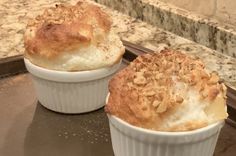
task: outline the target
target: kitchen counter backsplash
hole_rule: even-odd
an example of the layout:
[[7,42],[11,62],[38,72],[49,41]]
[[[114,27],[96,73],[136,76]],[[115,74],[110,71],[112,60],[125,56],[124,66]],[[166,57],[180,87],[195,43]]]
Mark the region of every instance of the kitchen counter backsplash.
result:
[[225,24],[225,25],[218,21],[214,19],[201,16],[165,3],[161,2],[157,0],[100,0],[93,0],[99,3],[106,5],[121,12],[125,13],[131,16],[142,20],[151,24],[159,27],[183,37],[208,47],[212,49],[236,58],[236,27],[230,26]]

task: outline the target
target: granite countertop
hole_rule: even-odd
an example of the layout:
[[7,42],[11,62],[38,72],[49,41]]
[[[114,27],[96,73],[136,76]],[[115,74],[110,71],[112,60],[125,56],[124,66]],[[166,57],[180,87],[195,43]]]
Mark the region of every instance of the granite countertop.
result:
[[[188,53],[193,54],[201,58],[205,62],[207,69],[218,71],[220,75],[225,81],[228,84],[234,88],[236,88],[236,59],[233,58],[220,53],[205,47],[173,34],[131,17],[109,9],[103,6],[104,9],[112,15],[113,19],[113,28],[119,35],[123,39],[146,47],[156,51],[159,51],[165,48],[170,48],[179,50]],[[4,58],[12,56],[19,55],[23,54],[24,50],[23,43],[23,35],[26,24],[28,19],[33,17],[42,12],[45,7],[53,6],[57,3],[65,3],[67,0],[39,0],[41,1],[23,0],[18,1],[16,0],[12,0],[8,1],[4,0],[0,2],[0,16],[2,17],[0,20],[1,31],[0,32],[0,44],[3,46],[0,46],[0,58]],[[77,0],[70,0],[70,3],[75,4]]]
[[228,85],[236,89],[236,59],[220,53],[211,49],[205,47],[201,45],[168,32],[161,29],[135,19],[126,16],[116,12],[113,12],[114,17],[114,28],[121,38],[129,41],[143,46],[156,51],[160,51],[166,48],[176,49],[183,52],[197,56],[204,62],[209,70],[216,71],[220,74],[221,78],[223,78]]
[[146,22],[163,29],[193,41],[210,48],[230,56],[236,58],[236,31],[235,27],[229,26],[220,22],[215,19],[209,18],[204,17],[194,13],[174,6],[161,1],[161,0],[108,0],[93,0],[99,3],[110,7],[128,15]]

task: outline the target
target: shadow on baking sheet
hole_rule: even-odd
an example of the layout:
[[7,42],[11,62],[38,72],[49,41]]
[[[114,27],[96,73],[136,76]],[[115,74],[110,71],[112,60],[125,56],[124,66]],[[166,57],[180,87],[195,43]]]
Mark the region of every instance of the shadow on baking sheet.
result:
[[24,145],[24,155],[27,156],[113,156],[112,148],[111,144],[110,137],[109,127],[106,115],[102,109],[89,113],[78,115],[68,115],[56,113],[44,108],[38,101],[35,111],[32,122],[28,128],[26,134]]

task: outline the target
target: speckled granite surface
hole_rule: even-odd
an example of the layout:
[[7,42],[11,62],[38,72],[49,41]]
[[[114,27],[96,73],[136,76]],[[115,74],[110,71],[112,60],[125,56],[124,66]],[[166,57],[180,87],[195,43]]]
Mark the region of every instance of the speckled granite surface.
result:
[[236,59],[223,54],[195,43],[191,41],[175,35],[153,26],[135,19],[131,18],[121,14],[116,13],[119,18],[114,19],[114,27],[122,39],[135,43],[156,51],[159,51],[165,48],[170,48],[185,52],[186,53],[195,55],[202,59],[206,65],[207,68],[211,70],[218,71],[220,75],[227,83],[236,88]]
[[[206,64],[208,69],[218,71],[220,75],[227,83],[236,88],[236,60],[232,58],[212,50],[183,38],[179,37],[176,35],[169,33],[151,25],[131,17],[106,8],[103,8],[112,15],[114,23],[113,24],[113,29],[119,34],[122,39],[127,40],[131,42],[137,43],[148,48],[158,51],[166,47],[168,47],[196,55],[200,57]],[[0,14],[2,18],[0,18],[0,24],[1,28],[0,35],[0,44],[3,46],[0,46],[0,58],[23,54],[24,50],[23,45],[23,35],[25,26],[28,18],[32,17],[41,12],[42,12],[43,8],[54,5],[55,3],[66,2],[66,0],[42,0],[38,1],[28,0],[19,0],[21,1],[13,0],[8,0],[8,4],[3,1],[0,2]],[[78,0],[71,0],[70,3],[74,3]]]
[[48,0],[41,0],[37,1],[31,0],[0,0],[0,46],[0,58],[1,58],[23,54],[24,50],[23,45],[22,39],[23,41],[23,35],[26,24],[29,18],[31,18],[40,13],[44,8],[49,6],[53,6],[53,4],[61,2],[66,2],[66,0],[52,0],[54,1]]
[[95,1],[113,8],[129,15],[133,17],[138,18],[149,23],[174,33],[178,35],[196,42],[225,54],[232,56],[236,58],[236,32],[235,27],[231,27],[227,25],[221,25],[218,21],[211,19],[204,18],[186,11],[156,0],[118,0],[120,1],[114,0],[93,0]]

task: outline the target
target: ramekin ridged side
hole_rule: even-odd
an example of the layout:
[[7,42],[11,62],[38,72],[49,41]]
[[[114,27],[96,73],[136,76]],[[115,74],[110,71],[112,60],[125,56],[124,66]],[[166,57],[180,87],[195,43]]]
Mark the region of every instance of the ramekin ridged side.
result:
[[112,142],[112,146],[115,154],[115,156],[212,156],[215,148],[220,131],[224,124],[224,121],[220,121],[218,122],[203,128],[191,131],[185,132],[162,132],[149,130],[130,125],[130,124],[112,115],[108,115],[111,135]]
[[33,80],[37,95],[38,99],[42,105],[49,109],[57,112],[68,113],[82,113],[91,111],[95,110],[104,106],[105,100],[106,95],[108,91],[107,87],[107,83],[109,80],[111,76],[108,76],[98,80],[88,81],[89,82],[70,83],[66,83],[56,82],[50,81],[33,76]]
[[119,63],[111,67],[96,70],[80,72],[67,72],[55,71],[42,68],[32,64],[29,60],[25,59],[25,63],[27,70],[32,74],[33,82],[39,102],[45,107],[49,109],[57,112],[74,114],[77,113],[83,113],[92,111],[102,107],[105,105],[105,99],[108,92],[108,83],[113,74],[119,69]]

